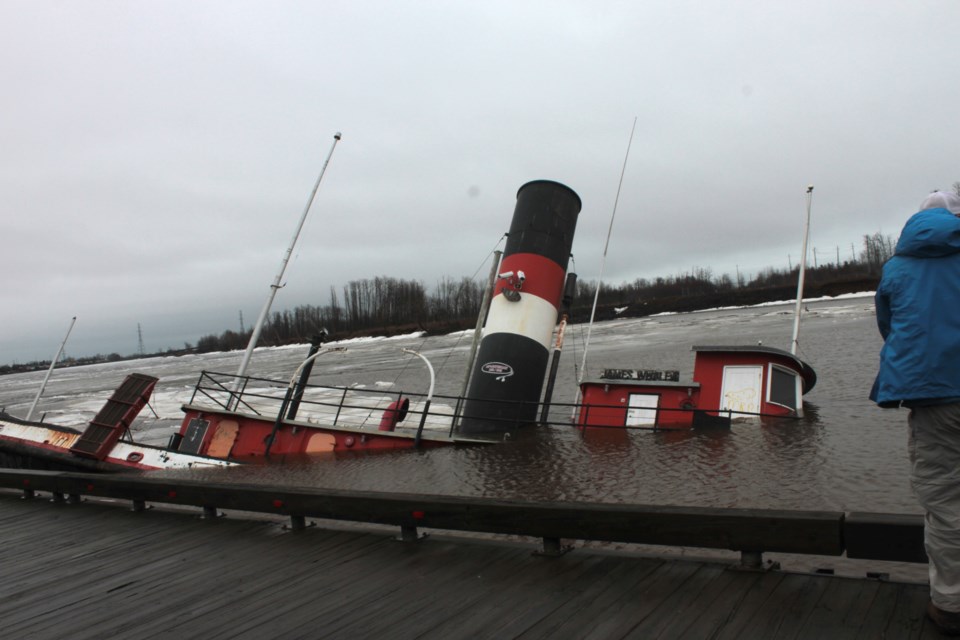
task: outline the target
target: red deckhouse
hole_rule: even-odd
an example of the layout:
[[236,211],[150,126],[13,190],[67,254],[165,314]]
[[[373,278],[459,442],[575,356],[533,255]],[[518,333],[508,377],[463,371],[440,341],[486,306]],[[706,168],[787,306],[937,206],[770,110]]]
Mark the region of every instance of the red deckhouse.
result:
[[582,428],[629,427],[659,429],[680,429],[729,423],[734,420],[756,419],[763,416],[802,416],[802,396],[813,388],[816,382],[816,374],[810,366],[789,352],[765,346],[694,346],[695,358],[692,382],[680,382],[677,371],[606,370],[602,377],[581,383],[583,402],[577,424]]

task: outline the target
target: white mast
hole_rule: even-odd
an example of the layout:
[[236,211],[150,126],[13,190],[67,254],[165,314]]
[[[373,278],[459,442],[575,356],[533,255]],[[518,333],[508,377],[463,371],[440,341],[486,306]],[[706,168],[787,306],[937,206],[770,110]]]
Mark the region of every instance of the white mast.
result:
[[270,291],[253,330],[247,347],[238,370],[235,387],[235,391],[239,390],[241,382],[240,378],[244,375],[253,351],[257,344],[262,327],[267,318],[274,299],[277,292],[282,286],[281,282],[285,271],[312,204],[335,148],[341,137],[341,133],[337,132],[334,136],[334,141],[332,145],[303,211],[292,240],[286,251],[279,271],[270,287]]
[[795,308],[795,314],[793,332],[791,343],[791,353],[796,356],[798,348],[798,341],[804,285],[808,238],[809,234],[810,219],[812,196],[814,185],[810,184],[807,188],[806,219],[799,270],[798,287]]
[[635,129],[637,118],[635,117],[628,142],[612,213],[610,220],[604,249],[602,257],[599,275],[585,341],[582,362],[577,378],[576,404],[580,402],[580,387],[585,373],[590,338],[599,296],[602,285],[602,281],[609,244],[625,171]]
[[69,328],[56,354],[52,360],[39,390],[26,415],[26,420],[29,421],[45,388],[53,370],[63,351],[68,338],[76,321],[76,316],[74,316],[71,321]]

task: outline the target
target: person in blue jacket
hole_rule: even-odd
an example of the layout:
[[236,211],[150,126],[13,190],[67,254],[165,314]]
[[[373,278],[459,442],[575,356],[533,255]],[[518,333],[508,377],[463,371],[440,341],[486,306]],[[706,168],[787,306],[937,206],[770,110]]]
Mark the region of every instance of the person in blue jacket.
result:
[[925,545],[928,556],[931,599],[926,612],[943,633],[960,636],[960,216],[960,195],[938,191],[929,195],[905,225],[897,243],[894,256],[887,261],[875,297],[877,324],[885,342],[880,353],[879,371],[870,396],[880,407],[908,407],[910,477],[912,489],[925,512]]

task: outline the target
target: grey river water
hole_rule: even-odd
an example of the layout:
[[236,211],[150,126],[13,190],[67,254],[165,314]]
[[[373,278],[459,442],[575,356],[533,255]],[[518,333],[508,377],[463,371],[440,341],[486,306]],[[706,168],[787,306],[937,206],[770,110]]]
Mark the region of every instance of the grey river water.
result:
[[[279,465],[215,471],[163,472],[228,481],[280,483],[290,485],[560,501],[595,501],[700,506],[843,510],[919,513],[909,488],[904,410],[880,410],[867,399],[881,343],[876,327],[872,296],[808,302],[801,331],[801,355],[818,371],[818,385],[806,398],[805,418],[770,420],[762,424],[736,424],[728,430],[681,432],[629,431],[586,436],[571,427],[530,428],[518,439],[498,445],[356,455],[324,459],[309,465]],[[787,348],[793,326],[793,305],[781,305],[611,321],[595,324],[590,341],[588,373],[604,368],[680,369],[682,380],[691,377],[694,344],[757,344]],[[89,420],[127,372],[139,371],[160,377],[153,403],[158,419],[145,410],[134,435],[148,442],[165,443],[202,369],[230,373],[237,369],[240,352],[150,359],[56,370],[39,407],[51,422],[80,425]],[[470,336],[458,335],[425,338],[413,336],[342,343],[347,352],[326,354],[318,361],[311,383],[336,385],[357,384],[390,390],[427,391],[427,373],[419,360],[401,352],[401,347],[420,349],[437,368],[437,393],[457,395],[462,383]],[[286,380],[306,354],[307,345],[257,350],[249,374]],[[44,373],[0,376],[0,408],[24,416]],[[574,401],[575,364],[579,366],[586,327],[569,328],[554,400]]]

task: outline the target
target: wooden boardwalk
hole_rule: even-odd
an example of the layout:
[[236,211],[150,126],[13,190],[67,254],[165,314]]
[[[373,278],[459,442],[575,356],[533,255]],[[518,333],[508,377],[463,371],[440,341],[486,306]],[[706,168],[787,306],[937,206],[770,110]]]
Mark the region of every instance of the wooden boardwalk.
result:
[[127,502],[50,503],[46,498],[22,499],[20,492],[0,490],[0,638],[381,638],[681,638],[685,639],[864,638],[940,638],[924,615],[928,586],[813,574],[741,571],[728,564],[578,550],[556,558],[533,555],[530,544],[435,535],[415,543],[395,541],[392,532],[355,528],[285,530],[278,519],[200,518],[197,510],[161,509],[133,512]]

